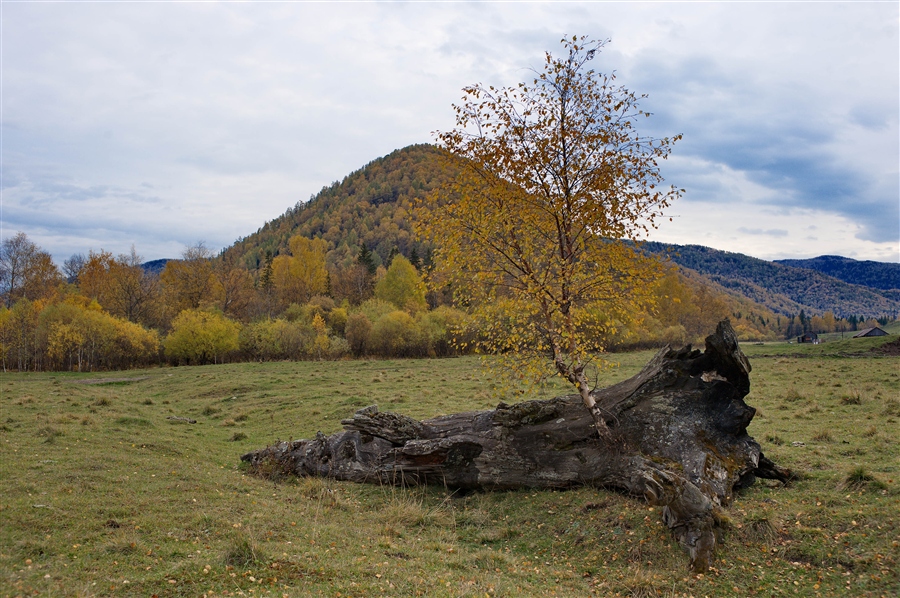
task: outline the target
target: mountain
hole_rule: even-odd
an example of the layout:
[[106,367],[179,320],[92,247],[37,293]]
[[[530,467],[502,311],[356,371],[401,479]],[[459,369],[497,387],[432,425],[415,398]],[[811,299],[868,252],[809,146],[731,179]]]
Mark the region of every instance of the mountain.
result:
[[281,216],[267,223],[255,233],[238,241],[225,251],[252,270],[259,268],[269,251],[274,256],[287,250],[290,237],[299,234],[310,238],[322,237],[328,244],[327,262],[331,265],[346,265],[356,257],[362,244],[371,250],[377,266],[387,261],[392,251],[396,250],[408,257],[414,248],[419,256],[425,256],[429,248],[418,242],[412,230],[411,219],[416,200],[423,199],[436,188],[453,180],[458,170],[455,159],[433,145],[421,144],[407,147],[375,160],[322,190],[306,203],[298,203]]
[[158,259],[142,263],[141,266],[144,271],[153,274],[160,274],[165,268],[170,259]]
[[810,269],[820,272],[846,282],[900,294],[900,263],[890,263],[871,261],[861,261],[839,256],[826,255],[808,259],[794,259],[776,260],[776,262],[788,266]]
[[[374,161],[322,190],[307,202],[299,203],[226,250],[226,256],[256,272],[264,264],[267,254],[274,256],[287,251],[289,238],[295,235],[323,238],[328,244],[327,260],[330,267],[346,266],[355,260],[362,244],[371,250],[377,266],[387,262],[393,250],[409,257],[413,251],[424,258],[431,249],[417,241],[412,230],[415,203],[442,185],[451,183],[460,167],[459,162],[435,146],[423,144],[406,147]],[[780,314],[795,315],[804,310],[810,315],[830,311],[839,316],[875,317],[900,313],[900,297],[885,296],[891,292],[845,281],[808,268],[800,268],[700,246],[686,246],[646,243],[646,250],[665,256],[680,267],[693,285],[709,285],[743,301],[754,303]]]
[[749,298],[781,314],[797,314],[801,308],[808,313],[823,313],[830,310],[837,317],[862,316],[866,318],[887,315],[896,316],[900,311],[900,302],[882,293],[879,289],[847,282],[812,269],[797,267],[697,245],[677,245],[649,242],[644,245],[645,250],[665,257],[680,267],[698,272],[725,288]]

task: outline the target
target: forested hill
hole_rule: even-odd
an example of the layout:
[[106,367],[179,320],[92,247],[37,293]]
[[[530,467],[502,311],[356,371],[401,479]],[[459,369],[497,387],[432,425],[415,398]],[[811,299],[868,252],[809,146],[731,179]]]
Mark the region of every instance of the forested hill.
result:
[[900,312],[900,302],[890,296],[888,292],[857,284],[851,284],[812,269],[796,267],[696,245],[676,245],[651,242],[644,245],[651,252],[666,256],[677,265],[700,273],[727,289],[745,296],[779,313],[796,314],[800,307],[811,313],[833,312],[838,317],[856,316],[875,317],[887,314],[893,316]]
[[415,200],[425,197],[435,188],[454,179],[457,171],[449,155],[433,145],[422,144],[407,147],[375,160],[330,186],[324,188],[308,202],[298,204],[279,217],[267,223],[255,233],[236,242],[226,253],[252,270],[258,269],[269,251],[273,256],[287,251],[289,237],[296,235],[323,238],[328,244],[328,265],[346,265],[355,259],[362,244],[372,251],[376,266],[386,262],[392,251],[398,251],[408,258],[414,249],[420,257],[425,257],[428,249],[415,242],[410,219]]
[[900,292],[900,263],[888,263],[872,261],[861,261],[839,256],[826,255],[808,259],[796,259],[776,260],[776,262],[788,266],[811,269],[850,283],[887,291],[894,290],[896,299]]

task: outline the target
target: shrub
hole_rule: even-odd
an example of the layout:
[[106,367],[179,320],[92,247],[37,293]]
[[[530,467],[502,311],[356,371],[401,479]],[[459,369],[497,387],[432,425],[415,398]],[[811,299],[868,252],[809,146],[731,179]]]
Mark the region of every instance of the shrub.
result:
[[295,360],[299,360],[304,358],[311,354],[315,338],[315,332],[311,325],[301,322],[288,323],[282,320],[275,321],[277,339],[282,351],[281,355],[284,358]]
[[9,309],[3,308],[0,320],[0,349],[4,362],[4,368],[25,371],[32,369],[38,370],[37,364],[40,360],[35,349],[35,330],[38,324],[39,308],[37,304],[26,299],[20,299]]
[[267,360],[273,357],[278,351],[275,330],[272,320],[262,320],[264,321],[255,322],[244,327],[239,334],[239,347],[242,352],[249,357],[259,360]]
[[312,318],[308,318],[308,310],[303,306],[296,303],[292,303],[288,307],[282,314],[282,318],[290,322],[300,321],[302,322]]
[[239,346],[240,324],[230,320],[220,313],[198,310],[184,310],[173,320],[173,328],[164,343],[166,354],[170,359],[192,363],[221,363],[226,355],[237,350]]
[[349,316],[346,325],[346,338],[349,348],[353,355],[359,357],[365,354],[369,348],[372,329],[372,324],[369,318],[363,313],[354,313]]
[[429,356],[446,356],[466,352],[466,348],[470,346],[471,340],[466,329],[467,317],[465,313],[457,309],[445,306],[440,306],[434,310],[420,315],[418,323],[427,343],[427,351]]
[[366,301],[359,306],[358,311],[366,316],[370,322],[374,323],[383,316],[397,309],[392,303],[374,298]]
[[833,442],[834,438],[829,429],[822,429],[815,433],[812,437],[813,440],[823,442]]
[[349,343],[344,337],[332,336],[329,339],[329,347],[327,357],[330,359],[339,359],[350,355],[351,351]]
[[805,398],[802,394],[793,387],[790,387],[786,392],[784,396],[785,400],[789,402],[796,402]]
[[42,310],[39,316],[35,333],[37,348],[45,356],[44,365],[46,369],[75,369],[82,371],[101,369],[118,369],[146,365],[159,353],[159,338],[158,333],[126,320],[112,316],[102,310],[96,302],[88,303],[85,298],[76,298],[48,306]]
[[415,320],[407,312],[397,310],[383,316],[373,325],[371,336],[372,346],[378,354],[387,357],[404,357],[421,356],[427,353],[427,342]]
[[334,308],[329,313],[327,319],[328,324],[334,334],[344,336],[348,317],[347,309],[343,308]]
[[240,334],[240,350],[250,357],[263,361],[282,359],[289,359],[298,360],[310,355],[315,337],[315,333],[311,327],[300,320],[290,321],[284,319],[258,321],[245,327]]

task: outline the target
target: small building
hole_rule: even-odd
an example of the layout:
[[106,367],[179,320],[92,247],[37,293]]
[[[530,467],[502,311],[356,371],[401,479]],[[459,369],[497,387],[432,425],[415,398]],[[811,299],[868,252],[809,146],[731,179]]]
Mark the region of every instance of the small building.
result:
[[872,327],[861,330],[852,337],[853,338],[875,337],[888,335],[888,333],[882,329],[878,327]]
[[819,344],[818,334],[812,332],[808,332],[799,337],[798,335],[797,342],[800,343],[806,343]]

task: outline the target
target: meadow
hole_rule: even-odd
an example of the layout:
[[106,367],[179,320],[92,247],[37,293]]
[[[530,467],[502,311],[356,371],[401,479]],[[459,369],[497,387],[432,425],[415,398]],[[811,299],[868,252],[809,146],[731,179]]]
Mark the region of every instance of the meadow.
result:
[[[742,346],[753,367],[748,403],[759,410],[749,429],[771,459],[803,476],[787,487],[763,480],[736,496],[714,567],[704,576],[689,576],[686,557],[660,522],[659,510],[631,498],[599,489],[452,494],[443,488],[401,488],[293,478],[268,480],[246,474],[239,455],[278,440],[338,431],[341,419],[370,403],[419,418],[459,411],[493,408],[498,402],[568,393],[559,381],[525,395],[507,392],[482,370],[478,359],[248,363],[93,373],[4,373],[0,385],[0,596],[668,596],[895,596],[900,594],[900,358],[870,352],[888,339],[846,339],[808,347],[781,343]],[[609,355],[615,366],[600,374],[603,387],[636,373],[653,352]]]

